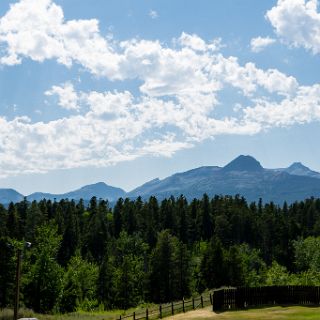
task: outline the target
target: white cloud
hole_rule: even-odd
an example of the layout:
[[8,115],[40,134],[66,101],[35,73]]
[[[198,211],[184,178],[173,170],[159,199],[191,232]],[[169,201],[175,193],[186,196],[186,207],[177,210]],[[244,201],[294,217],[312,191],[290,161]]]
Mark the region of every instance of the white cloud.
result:
[[251,39],[251,43],[250,43],[252,51],[257,53],[263,50],[268,46],[269,46],[277,41],[276,40],[272,38],[268,37],[259,37],[261,36]]
[[[82,115],[77,115],[45,123],[41,122],[33,123],[27,118],[17,118],[11,121],[0,117],[0,144],[1,156],[0,160],[1,176],[5,176],[31,172],[43,172],[60,168],[71,168],[87,166],[107,166],[122,161],[133,159],[137,157],[149,154],[170,156],[175,152],[183,148],[190,147],[192,143],[175,139],[175,133],[168,131],[160,132],[154,132],[154,127],[160,128],[167,125],[174,125],[174,121],[185,122],[190,121],[178,112],[179,108],[171,102],[165,102],[148,98],[141,101],[135,100],[128,92],[118,93],[107,92],[103,94],[91,92],[87,94],[83,93],[83,103],[90,107],[88,112]],[[124,112],[112,113],[112,117],[105,117],[106,112],[111,112],[116,105]]]
[[6,44],[6,53],[0,60],[2,64],[12,65],[21,63],[23,58],[29,58],[35,61],[41,62],[47,59],[55,59],[60,63],[70,67],[75,62],[82,65],[94,74],[99,75],[112,77],[117,68],[120,57],[112,52],[114,51],[105,38],[100,35],[99,30],[98,21],[94,19],[88,20],[72,20],[65,22],[62,8],[54,3],[50,0],[22,0],[15,4],[11,5],[10,10],[0,19],[0,44]]
[[153,19],[157,19],[159,16],[157,12],[158,11],[152,10],[149,11],[149,16]]
[[320,14],[318,11],[318,4],[317,0],[278,0],[277,5],[275,6],[266,13],[266,17],[270,22],[274,28],[276,35],[285,43],[294,47],[302,47],[313,52],[313,54],[320,54]]
[[[44,93],[49,96],[57,95],[59,107],[78,112],[54,121],[34,123],[26,117],[9,120],[0,117],[0,171],[2,176],[30,172],[45,172],[53,169],[92,166],[105,166],[147,155],[170,156],[179,150],[191,147],[198,142],[224,134],[254,134],[269,127],[319,120],[319,87],[301,87],[296,79],[275,69],[262,70],[252,63],[241,64],[236,57],[226,57],[220,51],[221,39],[208,42],[196,35],[182,34],[172,47],[157,41],[131,39],[120,43],[101,35],[97,19],[64,21],[62,9],[49,0],[22,0],[12,6],[0,21],[0,43],[7,50],[0,63],[11,65],[30,59],[41,62],[47,59],[53,59],[67,67],[78,64],[92,74],[110,80],[140,80],[140,93],[136,97],[128,91],[93,91],[77,92],[71,82],[54,86]],[[245,96],[249,104],[237,103],[237,117],[215,117],[215,110],[219,103],[219,93],[226,88],[236,91],[240,95]]]
[[294,77],[286,75],[275,69],[262,70],[256,67],[254,63],[249,62],[242,66],[239,63],[237,57],[231,57],[225,58],[220,54],[215,56],[212,64],[207,68],[210,73],[210,78],[218,79],[222,82],[242,90],[243,94],[247,96],[251,96],[261,88],[266,90],[270,93],[274,93],[286,96],[294,93],[298,86],[298,82]]
[[45,95],[50,96],[54,95],[58,95],[59,99],[58,105],[65,109],[70,110],[79,110],[77,93],[76,93],[72,84],[72,83],[68,82],[60,86],[54,86],[49,90],[45,92]]
[[121,115],[125,116],[128,115],[129,110],[129,106],[133,104],[133,96],[127,91],[120,93],[116,92],[112,93],[110,92],[100,93],[95,91],[88,94],[83,94],[83,99],[85,99],[91,110],[93,114],[100,116],[100,115],[104,115],[117,116]]
[[178,41],[182,46],[191,48],[192,50],[199,51],[204,51],[209,50],[214,51],[218,51],[223,47],[221,38],[217,38],[211,41],[208,45],[205,41],[195,34],[188,34],[184,32],[183,31],[181,35],[178,40]]
[[[7,13],[0,19],[0,43],[6,46],[7,55],[1,58],[11,64],[20,63],[26,57],[40,62],[49,59],[54,59],[67,66],[77,62],[94,75],[107,78],[111,80],[120,79],[132,79],[139,78],[142,82],[140,89],[143,93],[152,96],[174,95],[179,96],[194,94],[212,95],[220,89],[226,83],[241,89],[247,94],[252,94],[259,86],[276,93],[278,89],[269,82],[279,82],[271,70],[264,71],[257,68],[251,63],[241,67],[235,57],[224,58],[218,51],[221,47],[221,39],[215,39],[211,43],[207,43],[197,35],[182,34],[179,39],[179,47],[174,49],[169,48],[157,41],[138,40],[134,39],[118,43],[107,39],[100,34],[98,21],[94,19],[88,20],[75,20],[65,21],[62,9],[50,0],[23,0],[11,6]],[[279,90],[279,94],[286,94],[285,90],[292,87],[293,79],[277,72],[284,84]],[[272,75],[271,79],[268,74]]]
[[[8,44],[8,55],[2,59],[2,62],[13,61],[20,62],[22,56],[28,56],[34,60],[41,61],[60,56],[64,51],[63,45],[55,35],[59,32],[63,18],[63,13],[61,8],[48,0],[25,0],[10,6],[10,9],[5,16],[0,19],[0,41]],[[17,58],[19,55],[20,59]]]
[[3,64],[3,65],[12,66],[16,65],[21,63],[21,59],[18,58],[17,55],[13,54],[10,54],[12,55],[0,57],[0,65]]
[[182,46],[190,47],[191,49],[201,51],[205,51],[207,48],[206,42],[196,35],[195,34],[191,35],[183,32],[179,39],[179,43],[180,42]]
[[41,122],[32,123],[30,119],[22,117],[9,121],[0,117],[0,144],[1,156],[0,160],[1,176],[11,175],[30,172],[44,172],[55,169],[91,166],[105,166],[147,155],[171,156],[179,150],[192,147],[199,141],[224,134],[251,135],[275,126],[284,126],[315,121],[320,121],[320,85],[309,87],[300,87],[295,97],[284,97],[279,103],[265,99],[253,100],[254,106],[243,108],[240,104],[237,118],[225,118],[217,119],[211,115],[210,98],[205,108],[201,109],[202,97],[178,101],[172,100],[165,101],[161,99],[144,96],[135,99],[129,92],[78,92],[77,96],[81,96],[81,103],[88,106],[86,113],[79,115],[74,115],[47,123]]
[[176,142],[176,138],[174,134],[169,134],[164,136],[160,139],[150,140],[146,140],[144,147],[141,149],[140,154],[142,155],[146,154],[147,155],[161,156],[170,157],[178,150],[189,148],[193,146],[193,145],[187,142],[177,141]]
[[264,99],[257,99],[256,104],[254,107],[244,109],[244,119],[248,122],[253,122],[257,123],[264,128],[269,128],[277,126],[281,126],[282,127],[297,124],[309,123],[313,121],[320,121],[320,84],[310,86],[301,86],[295,96],[290,98],[286,98],[279,102],[271,101]]

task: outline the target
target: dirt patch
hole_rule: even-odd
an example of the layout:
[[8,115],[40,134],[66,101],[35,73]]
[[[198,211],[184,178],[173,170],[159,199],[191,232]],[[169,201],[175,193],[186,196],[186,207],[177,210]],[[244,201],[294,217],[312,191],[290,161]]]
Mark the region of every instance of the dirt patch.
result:
[[180,314],[173,316],[171,316],[164,319],[172,320],[176,320],[193,319],[213,319],[218,316],[217,315],[217,314],[213,312],[212,311],[211,307],[209,308],[201,309]]

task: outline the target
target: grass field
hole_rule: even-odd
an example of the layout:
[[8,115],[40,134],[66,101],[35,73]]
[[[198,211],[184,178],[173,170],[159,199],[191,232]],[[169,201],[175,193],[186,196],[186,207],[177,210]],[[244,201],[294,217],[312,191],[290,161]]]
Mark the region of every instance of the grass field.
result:
[[211,308],[207,308],[195,311],[192,311],[185,314],[180,314],[173,317],[165,318],[168,320],[198,320],[202,319],[213,320],[299,320],[320,319],[320,307],[303,307],[299,306],[289,307],[278,307],[271,307],[259,309],[253,309],[242,311],[233,311],[218,313],[212,313]]
[[[88,312],[77,312],[66,314],[53,314],[55,315],[47,314],[37,314],[30,310],[26,309],[19,309],[19,317],[29,318],[34,317],[40,320],[113,320],[118,319],[119,314],[123,312],[118,310],[107,312],[96,312],[92,313]],[[13,320],[13,310],[9,309],[0,310],[0,320]]]
[[[211,320],[301,320],[320,319],[320,307],[303,307],[299,306],[283,307],[278,306],[276,307],[269,307],[257,309],[251,309],[243,311],[232,311],[217,313],[212,312],[210,307],[176,315],[176,316],[164,318],[168,320],[199,320],[204,319]],[[63,315],[49,315],[35,314],[30,311],[26,310],[22,312],[22,316],[27,317],[36,317],[40,320],[112,320],[117,319],[118,312],[84,313],[75,313]],[[12,320],[12,310],[0,310],[0,320]]]

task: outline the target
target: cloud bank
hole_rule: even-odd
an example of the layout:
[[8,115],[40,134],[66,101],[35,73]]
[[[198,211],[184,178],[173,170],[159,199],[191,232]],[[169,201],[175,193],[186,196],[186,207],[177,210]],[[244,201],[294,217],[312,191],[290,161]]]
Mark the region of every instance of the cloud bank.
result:
[[[98,20],[65,20],[62,8],[50,0],[22,0],[10,7],[9,11],[0,19],[0,44],[2,48],[0,63],[5,67],[20,64],[26,59],[41,62],[51,59],[67,68],[77,65],[96,77],[113,81],[140,81],[139,95],[126,91],[107,90],[100,92],[86,90],[78,91],[72,81],[54,85],[44,93],[48,96],[58,96],[58,106],[70,112],[69,116],[49,122],[34,122],[25,116],[9,120],[0,116],[0,177],[33,172],[45,172],[55,169],[94,166],[102,167],[148,155],[159,156],[171,156],[179,150],[192,147],[199,142],[221,135],[252,135],[276,126],[286,126],[320,120],[320,86],[301,86],[296,79],[275,69],[260,70],[252,61],[241,65],[236,57],[221,54],[221,39],[205,40],[194,34],[183,33],[170,44],[141,39],[132,39],[120,42],[106,38],[100,33]],[[222,108],[218,95],[226,89],[232,90],[247,100],[248,104],[237,109],[234,115],[219,117],[215,116],[217,108]],[[268,45],[260,41],[255,49]]]

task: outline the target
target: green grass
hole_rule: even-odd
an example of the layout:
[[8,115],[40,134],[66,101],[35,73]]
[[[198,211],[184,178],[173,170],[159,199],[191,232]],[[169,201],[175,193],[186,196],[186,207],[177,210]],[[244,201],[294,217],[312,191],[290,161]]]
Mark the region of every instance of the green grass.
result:
[[[38,314],[28,309],[19,309],[19,317],[27,317],[25,318],[34,317],[40,320],[113,320],[118,319],[119,315],[124,313],[122,310],[118,310],[99,312],[82,312],[84,311],[70,313],[66,314]],[[0,320],[13,320],[13,309],[4,309],[0,311]]]
[[291,320],[314,319],[320,319],[320,307],[306,307],[298,306],[286,307],[282,307],[276,306],[278,307],[273,307],[258,309],[253,309],[245,311],[240,311],[226,312],[221,314],[213,319],[228,319],[232,320],[253,319],[270,320],[268,319],[277,320]]
[[[19,308],[19,318],[36,318],[40,320],[114,320],[119,319],[119,315],[130,315],[134,312],[139,313],[144,313],[146,308],[158,308],[158,306],[154,304],[142,304],[134,308],[126,310],[121,310],[117,309],[109,311],[96,311],[92,312],[80,311],[64,314],[40,314],[36,313],[29,309],[23,308]],[[13,320],[13,309],[0,309],[0,320]]]
[[[216,320],[305,320],[320,319],[320,307],[284,306],[285,307],[278,306],[274,307],[269,307],[257,309],[250,309],[242,311],[228,311],[215,314],[211,311],[211,307],[190,312],[172,317],[170,319],[202,320],[204,319],[211,320],[209,319]],[[99,312],[77,312],[61,315],[57,315],[37,314],[27,309],[22,309],[19,313],[19,317],[35,317],[41,320],[114,320],[118,318],[119,314],[123,314],[123,311],[119,310]],[[13,311],[8,309],[0,310],[0,320],[12,320],[13,316]],[[133,310],[128,310],[126,314],[132,314]]]
[[169,319],[172,320],[205,320],[203,319],[210,320],[301,320],[320,319],[320,307],[308,307],[296,306],[284,307],[278,306],[276,307],[269,307],[257,309],[252,309],[241,311],[229,311],[218,313],[212,313],[211,308],[207,308],[200,310],[192,311],[183,315],[178,315]]

